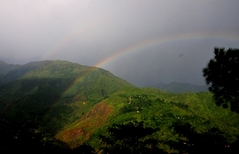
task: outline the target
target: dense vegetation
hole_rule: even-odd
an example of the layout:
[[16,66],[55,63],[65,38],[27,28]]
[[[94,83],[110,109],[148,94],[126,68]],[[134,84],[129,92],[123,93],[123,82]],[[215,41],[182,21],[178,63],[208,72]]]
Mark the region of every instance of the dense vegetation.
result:
[[[36,124],[49,132],[54,133],[68,123],[73,121],[81,116],[88,108],[118,90],[124,85],[133,86],[128,83],[114,76],[110,72],[97,68],[84,66],[64,61],[45,61],[41,62],[36,62],[24,65],[14,70],[10,71],[3,77],[3,81],[11,75],[18,77],[13,81],[1,86],[0,89],[0,99],[1,103],[0,108],[2,110],[1,115],[3,117],[7,117],[9,121],[24,122],[32,123]],[[82,104],[82,102],[88,103],[82,108],[74,109],[78,106]],[[34,117],[34,123],[32,118],[32,117]]]
[[[152,88],[137,88],[123,80],[119,79],[109,72],[98,68],[84,66],[64,61],[48,61],[34,63],[34,68],[30,63],[2,73],[2,81],[11,74],[15,74],[15,78],[10,82],[6,82],[0,88],[0,119],[1,123],[0,130],[2,135],[0,151],[10,151],[12,147],[17,147],[22,151],[28,151],[32,147],[39,149],[39,153],[53,153],[53,151],[80,153],[86,152],[90,153],[97,152],[102,153],[119,151],[124,152],[159,153],[204,153],[210,150],[214,152],[218,151],[228,153],[238,152],[239,143],[238,139],[239,133],[239,115],[221,107],[216,106],[212,94],[208,92],[175,94],[166,92]],[[23,73],[22,70],[28,70]],[[134,146],[137,142],[138,146]]]
[[217,105],[222,106],[225,108],[230,107],[231,110],[236,112],[239,113],[239,75],[238,71],[239,65],[239,49],[234,49],[228,48],[230,49],[226,50],[223,48],[214,48],[214,54],[215,54],[214,58],[210,60],[207,66],[203,70],[203,75],[206,79],[206,83],[209,85],[209,89],[214,95],[215,100]]
[[[215,128],[223,132],[227,144],[230,145],[234,144],[237,140],[238,133],[238,115],[229,110],[225,110],[215,105],[211,94],[206,92],[196,94],[194,93],[174,94],[166,93],[153,89],[129,89],[112,95],[113,98],[109,98],[105,100],[105,103],[113,104],[116,111],[114,116],[110,117],[107,124],[109,128],[115,124],[125,124],[132,121],[143,121],[146,127],[148,127],[159,130],[153,135],[160,140],[160,148],[164,149],[168,152],[175,152],[181,150],[169,144],[170,143],[176,143],[181,144],[189,140],[184,136],[180,136],[178,132],[174,128],[175,124],[178,123],[183,125],[188,123],[197,134],[203,134]],[[97,136],[93,135],[87,142],[92,145],[102,143],[97,140]],[[95,130],[97,134],[106,134],[105,128]],[[204,148],[206,152],[206,145]]]

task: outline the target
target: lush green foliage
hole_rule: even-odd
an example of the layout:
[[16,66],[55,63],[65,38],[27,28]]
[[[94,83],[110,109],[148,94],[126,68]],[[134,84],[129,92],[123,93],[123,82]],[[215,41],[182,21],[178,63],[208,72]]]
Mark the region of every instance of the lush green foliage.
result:
[[203,76],[205,77],[207,84],[208,84],[210,85],[209,89],[214,95],[215,101],[216,99],[216,104],[225,107],[223,108],[227,108],[229,103],[230,103],[230,107],[232,111],[237,111],[235,112],[239,113],[239,75],[238,71],[239,65],[239,49],[228,49],[226,52],[224,48],[215,48],[214,51],[215,57],[209,61],[207,67],[203,69]]
[[134,121],[123,125],[124,124],[115,124],[107,130],[109,132],[105,135],[101,135],[100,137],[105,144],[104,151],[104,152],[109,153],[121,154],[122,153],[148,153],[146,154],[155,153],[163,153],[163,152],[159,147],[159,140],[150,136],[158,130],[148,127],[144,127],[144,126],[143,122],[140,122]]
[[[121,79],[115,76],[109,72],[99,68],[84,66],[64,61],[45,61],[41,62],[35,62],[24,65],[6,74],[4,78],[8,78],[10,76],[16,77],[13,81],[0,87],[0,100],[1,102],[0,107],[1,111],[0,116],[11,121],[19,122],[26,121],[37,126],[42,129],[53,134],[66,125],[73,122],[78,119],[93,105],[125,86],[132,86],[132,85]],[[82,105],[85,101],[87,105]]]
[[[23,74],[19,70],[17,79],[0,87],[0,120],[8,121],[8,123],[17,123],[16,130],[9,131],[9,135],[18,131],[18,128],[29,130],[33,130],[43,133],[44,137],[39,137],[35,147],[42,147],[42,141],[47,141],[50,147],[53,145],[48,142],[54,141],[52,137],[65,143],[76,152],[85,150],[91,153],[92,148],[98,152],[103,149],[112,146],[106,141],[111,139],[107,134],[117,131],[128,129],[146,129],[145,136],[138,138],[142,144],[147,142],[149,138],[157,142],[157,147],[169,153],[177,153],[181,151],[190,152],[189,145],[193,144],[201,146],[201,138],[205,138],[205,134],[213,138],[211,145],[230,145],[230,147],[238,147],[239,125],[239,115],[221,107],[216,106],[212,94],[208,92],[192,93],[184,93],[178,94],[168,93],[152,88],[137,88],[123,80],[116,77],[109,72],[98,68],[84,66],[63,61],[50,61],[40,64],[34,63],[34,67]],[[191,142],[191,136],[187,136],[184,132],[177,128],[184,127],[192,129],[192,136],[199,136],[198,142]],[[214,144],[217,137],[221,137],[222,144]],[[1,129],[9,129],[8,124],[5,123]],[[187,146],[181,146],[184,142],[188,142]],[[152,150],[152,145],[147,147],[149,151]],[[127,132],[121,135],[128,136]],[[25,139],[31,142],[30,138]],[[151,134],[149,130],[154,130]],[[117,149],[116,145],[111,145]],[[198,146],[193,147],[195,150]],[[26,67],[32,66],[28,64]],[[127,141],[127,137],[123,138]],[[32,135],[38,135],[30,133]]]
[[152,136],[160,140],[160,147],[169,152],[176,152],[181,150],[168,143],[181,143],[186,138],[175,131],[172,126],[176,123],[187,123],[193,128],[193,130],[199,134],[204,134],[205,132],[209,132],[215,128],[222,133],[228,145],[231,145],[237,141],[239,122],[239,116],[229,110],[226,110],[216,106],[213,99],[212,94],[207,92],[178,94],[167,93],[154,89],[140,89],[133,88],[129,89],[126,89],[112,95],[103,102],[114,105],[114,114],[110,115],[104,126],[97,130],[93,134],[87,142],[90,145],[100,148],[99,144],[105,145],[97,138],[102,134],[107,134],[107,128],[113,127],[116,124],[126,124],[133,121],[143,121],[146,127],[147,127],[159,130]]
[[204,132],[197,132],[195,128],[191,126],[191,124],[180,121],[173,124],[172,127],[174,130],[175,135],[179,135],[180,136],[179,140],[175,141],[171,141],[167,142],[170,146],[176,149],[181,153],[192,153],[196,154],[207,153],[228,153],[233,151],[234,150],[230,149],[225,137],[224,138],[224,133],[216,128],[212,128]]

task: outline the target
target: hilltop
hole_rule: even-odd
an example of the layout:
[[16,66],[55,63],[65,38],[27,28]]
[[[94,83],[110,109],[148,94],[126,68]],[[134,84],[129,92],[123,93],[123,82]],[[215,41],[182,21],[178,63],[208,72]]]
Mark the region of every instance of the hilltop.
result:
[[[0,149],[8,151],[12,145],[17,146],[24,151],[28,144],[43,152],[50,149],[54,152],[63,150],[70,151],[81,148],[85,146],[98,152],[110,145],[104,143],[101,137],[103,135],[108,134],[108,129],[116,124],[122,125],[126,125],[132,122],[143,122],[145,128],[151,128],[158,131],[148,137],[159,140],[156,145],[168,153],[177,153],[182,149],[184,151],[199,146],[203,150],[209,144],[212,148],[217,143],[218,149],[227,150],[224,146],[237,147],[239,132],[239,115],[221,107],[216,106],[211,93],[207,92],[190,93],[170,93],[154,88],[138,88],[127,82],[115,76],[108,71],[95,67],[86,66],[66,61],[41,61],[39,62],[33,62],[23,65],[13,65],[4,63],[0,63],[0,67],[5,68],[1,73],[0,100],[0,131],[3,137]],[[189,130],[192,135],[184,134],[182,130]],[[208,137],[202,141],[203,135],[207,134]],[[177,128],[183,128],[179,132]],[[32,136],[37,139],[32,140]],[[43,145],[49,145],[44,148]],[[122,136],[127,133],[123,132]]]
[[[26,121],[32,122],[32,117],[34,117],[34,123],[52,132],[56,131],[68,123],[73,121],[81,116],[83,112],[96,103],[117,91],[126,86],[135,87],[131,84],[115,76],[111,73],[105,70],[99,68],[86,66],[65,61],[42,61],[38,62],[32,62],[18,67],[5,72],[4,76],[0,79],[4,83],[0,88],[0,101],[2,102],[0,105],[1,111],[1,116],[5,117],[13,121],[21,122]],[[72,116],[76,111],[75,106],[83,103],[85,101],[87,107],[80,109],[77,108],[78,112],[78,115]],[[44,120],[42,116],[46,116]]]

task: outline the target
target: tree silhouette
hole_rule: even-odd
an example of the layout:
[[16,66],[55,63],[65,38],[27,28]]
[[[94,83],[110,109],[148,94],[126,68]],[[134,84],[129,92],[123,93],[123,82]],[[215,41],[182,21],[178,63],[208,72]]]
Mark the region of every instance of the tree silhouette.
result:
[[226,52],[224,48],[214,48],[214,51],[215,57],[209,61],[208,65],[203,70],[203,75],[205,78],[206,82],[209,86],[209,91],[211,91],[214,95],[215,100],[217,105],[222,106],[227,109],[229,103],[232,111],[239,113],[239,70],[239,49],[233,49],[229,48]]
[[75,154],[94,154],[95,152],[95,151],[91,146],[85,144],[81,145],[79,147],[75,148],[74,148],[72,153]]
[[159,129],[155,129],[148,127],[144,127],[144,126],[143,122],[139,122],[135,121],[134,122],[130,122],[124,125],[125,124],[113,124],[113,126],[109,128],[108,129],[108,133],[105,135],[100,135],[100,137],[105,144],[104,152],[108,153],[112,153],[116,154],[121,153],[136,153],[141,154],[148,153],[146,154],[155,153],[163,153],[163,152],[159,147],[158,142],[159,144],[159,141],[151,136],[154,133]]

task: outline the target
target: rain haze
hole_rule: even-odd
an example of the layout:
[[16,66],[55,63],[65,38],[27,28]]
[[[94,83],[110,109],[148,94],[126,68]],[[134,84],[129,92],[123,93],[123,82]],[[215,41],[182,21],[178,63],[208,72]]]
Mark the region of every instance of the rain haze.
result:
[[1,0],[0,5],[0,59],[8,63],[15,63],[24,64],[31,61],[52,60],[65,60],[78,63],[83,65],[96,66],[105,69],[137,86],[141,86],[154,85],[161,82],[166,83],[175,81],[200,85],[206,85],[202,74],[202,70],[213,56],[214,47],[239,48],[239,0],[202,0],[198,1],[182,0],[174,0],[170,1],[160,0],[81,0],[23,0],[19,1],[15,0]]

